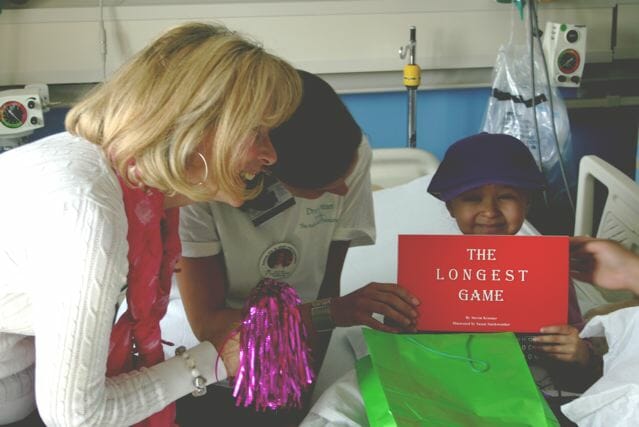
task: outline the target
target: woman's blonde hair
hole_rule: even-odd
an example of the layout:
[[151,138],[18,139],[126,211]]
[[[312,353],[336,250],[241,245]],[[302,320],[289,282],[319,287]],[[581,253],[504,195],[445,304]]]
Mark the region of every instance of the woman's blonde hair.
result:
[[[250,196],[240,175],[243,162],[258,128],[273,128],[285,121],[297,108],[302,92],[299,75],[287,62],[267,52],[260,46],[222,26],[199,23],[188,23],[169,30],[145,48],[117,71],[112,79],[96,87],[68,113],[65,124],[68,131],[101,146],[118,174],[133,185],[152,187],[169,194],[180,193],[195,201],[210,200],[219,190],[243,199]],[[209,138],[212,142],[205,153],[209,172],[205,185],[196,185],[187,173],[187,163],[196,156],[201,143]]]

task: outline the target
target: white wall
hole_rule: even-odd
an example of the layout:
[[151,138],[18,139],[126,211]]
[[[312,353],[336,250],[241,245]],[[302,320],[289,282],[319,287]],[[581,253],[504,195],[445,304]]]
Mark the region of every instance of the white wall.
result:
[[[168,1],[120,0],[112,2],[105,1],[104,13],[107,47],[106,70],[107,74],[161,31],[180,22],[198,20],[221,22],[260,41],[270,50],[286,58],[296,66],[321,74],[400,71],[405,62],[398,57],[398,48],[408,42],[408,26],[417,26],[417,61],[424,70],[472,69],[493,66],[498,46],[508,38],[513,7],[489,0],[375,0],[248,2],[244,1],[207,3]],[[77,7],[78,2],[35,2],[22,9],[4,9],[0,15],[0,86],[27,84],[33,82],[54,83],[88,83],[102,80],[100,9],[96,7]],[[611,42],[612,8],[616,2],[609,0],[564,0],[539,5],[541,28],[546,20],[587,25],[588,31],[587,62],[604,62],[612,59]],[[625,58],[639,57],[639,1],[626,1],[620,21],[619,50]]]

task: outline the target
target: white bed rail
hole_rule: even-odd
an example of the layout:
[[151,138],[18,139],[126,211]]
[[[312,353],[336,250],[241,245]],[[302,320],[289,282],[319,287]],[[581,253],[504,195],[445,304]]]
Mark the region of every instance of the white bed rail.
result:
[[575,227],[575,235],[592,235],[595,227],[593,223],[594,213],[594,189],[596,180],[606,186],[608,193],[596,235],[598,237],[612,239],[620,242],[633,251],[639,252],[639,185],[616,168],[597,156],[589,155],[582,158],[580,162]]
[[[585,235],[614,240],[619,242],[634,252],[639,253],[639,185],[612,165],[594,155],[583,156],[580,162],[574,235]],[[598,305],[626,300],[632,297],[631,293],[623,291],[612,291],[596,288],[576,282],[578,296],[580,303],[588,301],[587,306],[591,308]],[[594,200],[596,182],[603,184],[608,192],[598,226],[594,223],[595,211]]]
[[431,153],[419,148],[378,148],[373,150],[373,154],[371,170],[371,182],[374,190],[388,188],[407,183],[421,176],[434,173],[439,164],[439,160]]

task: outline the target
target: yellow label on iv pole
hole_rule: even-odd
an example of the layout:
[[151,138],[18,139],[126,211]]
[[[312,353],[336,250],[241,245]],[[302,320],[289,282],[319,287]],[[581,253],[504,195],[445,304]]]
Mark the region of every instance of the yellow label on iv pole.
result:
[[403,75],[403,82],[406,87],[412,88],[416,88],[420,85],[421,81],[421,71],[419,66],[415,64],[408,64],[404,66]]

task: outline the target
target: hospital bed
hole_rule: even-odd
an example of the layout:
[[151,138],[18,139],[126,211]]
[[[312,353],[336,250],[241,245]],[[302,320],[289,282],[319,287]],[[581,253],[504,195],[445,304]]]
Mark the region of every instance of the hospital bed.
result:
[[[402,234],[461,234],[455,221],[450,215],[444,203],[427,192],[428,185],[438,165],[437,159],[429,153],[420,149],[409,148],[403,149],[373,150],[373,161],[371,169],[371,177],[373,188],[379,188],[373,195],[377,236],[375,245],[355,247],[348,250],[341,277],[341,294],[345,295],[371,282],[390,283],[397,283],[397,235]],[[329,347],[315,386],[312,401],[316,401],[322,392],[353,367],[362,345],[361,325],[347,328],[338,328],[333,331]],[[526,221],[519,234],[526,235],[534,235],[540,233]]]
[[[444,203],[429,194],[427,188],[431,178],[438,165],[438,160],[431,154],[421,149],[408,148],[404,149],[374,149],[371,176],[373,187],[378,190],[373,193],[377,235],[376,244],[369,246],[354,247],[348,251],[341,278],[341,293],[345,295],[371,282],[396,283],[397,261],[397,235],[402,234],[460,234],[455,222],[449,214]],[[575,234],[592,234],[595,227],[593,223],[594,189],[595,181],[602,182],[608,189],[608,196],[596,235],[618,240],[637,251],[639,247],[639,186],[615,168],[595,156],[585,156],[581,163],[577,202],[577,212]],[[361,346],[361,327],[338,328],[333,332],[328,351],[314,389],[312,401],[316,401],[323,391],[354,366],[357,348]],[[167,314],[162,321],[162,328],[166,339],[189,346],[196,343],[185,316],[179,296],[176,291],[172,296]],[[581,282],[576,286],[580,307],[584,313],[590,309],[619,299],[621,296],[601,292],[588,284]],[[526,221],[519,234],[534,235],[540,233]],[[166,348],[167,358],[173,354],[173,348]]]
[[[347,254],[341,280],[342,294],[347,294],[370,282],[396,282],[397,262],[397,234],[460,234],[454,220],[449,214],[443,202],[429,195],[426,190],[436,166],[420,176],[406,175],[407,182],[377,191],[373,194],[376,221],[377,235],[376,245],[352,248]],[[581,160],[578,187],[575,235],[593,235],[595,183],[600,182],[607,190],[607,198],[601,214],[601,220],[595,236],[617,240],[635,251],[639,251],[639,186],[620,171],[596,156],[586,156]],[[359,327],[337,328],[333,333],[326,358],[319,374],[312,401],[316,401],[323,391],[354,366],[355,358],[359,358],[363,344]],[[630,297],[627,293],[600,290],[585,282],[577,282],[576,287],[581,313]],[[527,220],[518,234],[525,235],[540,234]],[[388,167],[383,161],[381,167]]]

